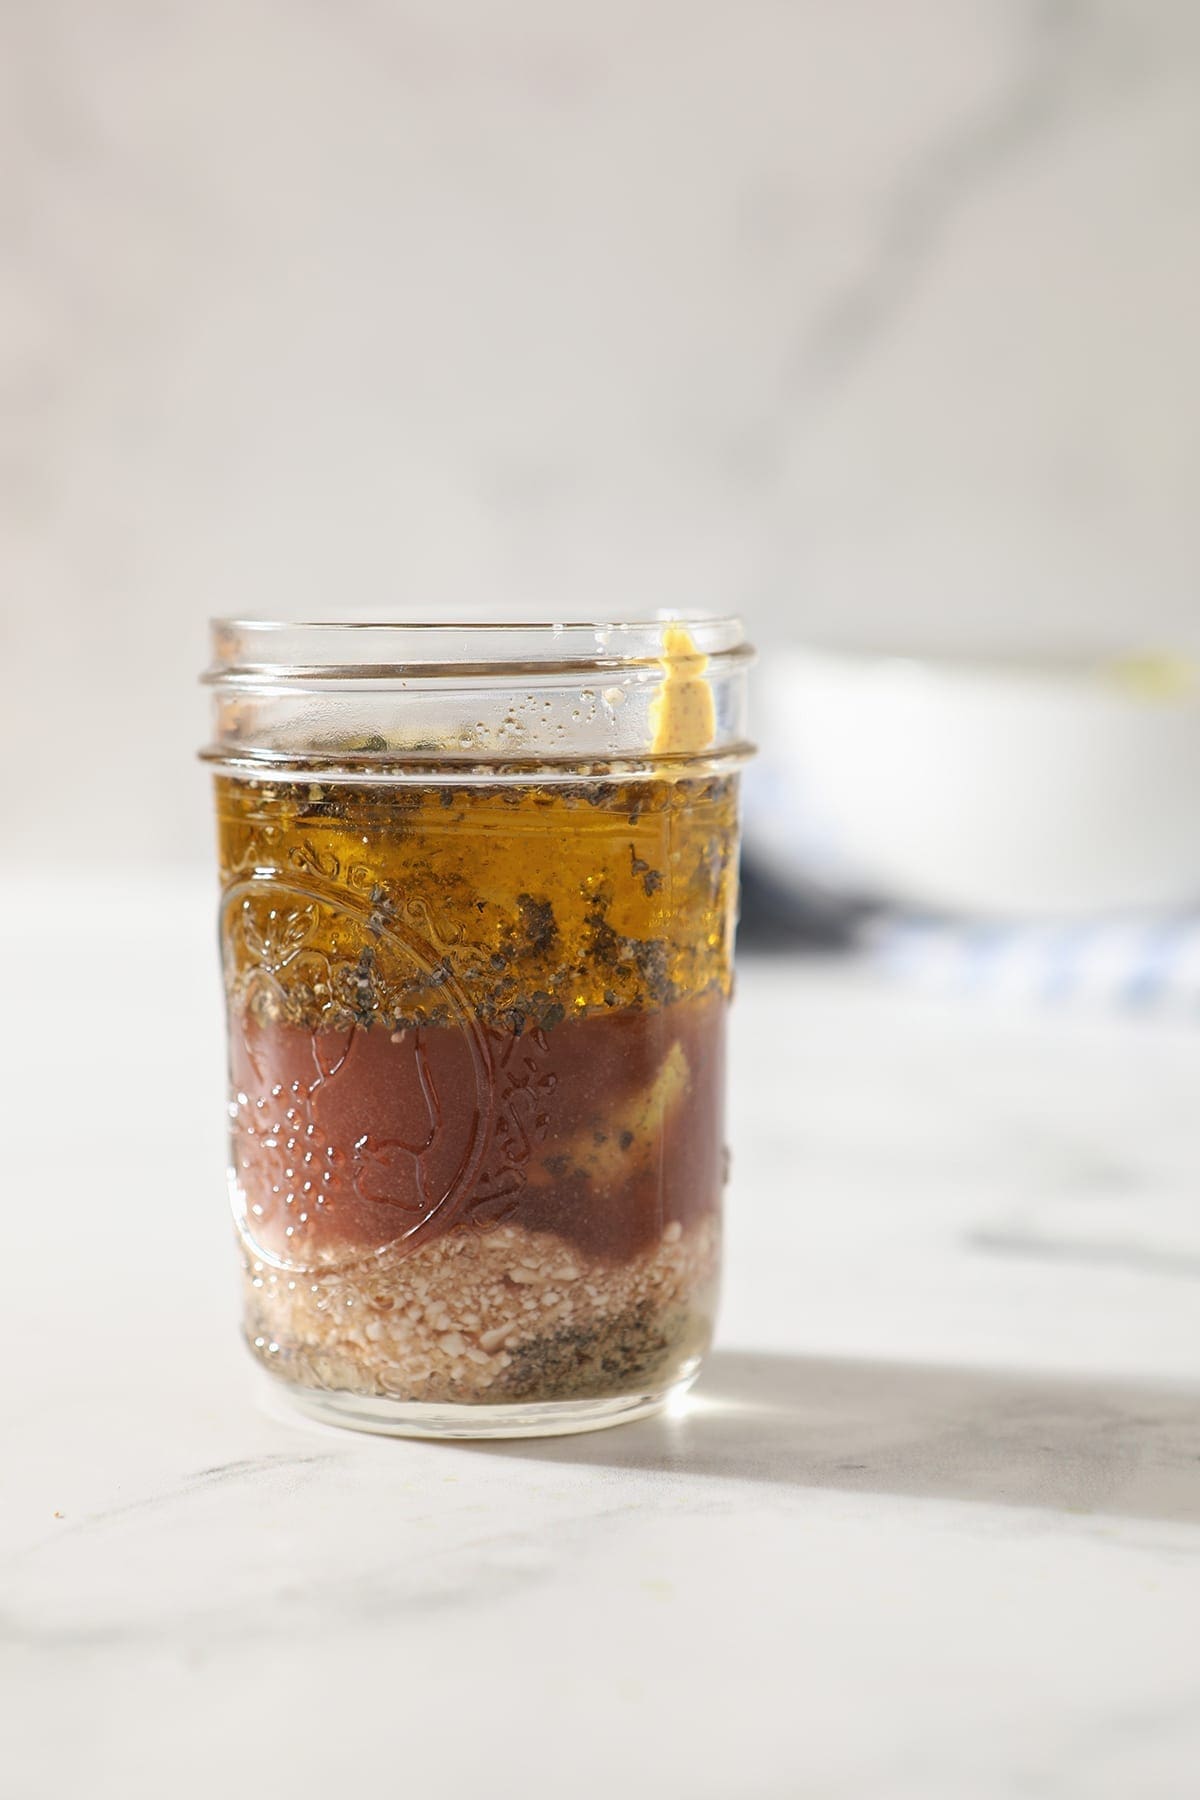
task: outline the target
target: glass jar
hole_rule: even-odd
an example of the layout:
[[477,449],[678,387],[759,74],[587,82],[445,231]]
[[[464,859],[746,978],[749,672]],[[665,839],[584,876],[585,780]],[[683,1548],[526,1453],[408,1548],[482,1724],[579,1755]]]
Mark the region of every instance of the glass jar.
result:
[[229,1024],[230,1187],[244,1274],[245,1333],[254,1355],[305,1410],[332,1422],[401,1434],[520,1435],[598,1427],[653,1410],[693,1380],[713,1329],[724,1178],[724,1044],[736,907],[738,770],[743,761],[747,650],[737,620],[699,619],[579,625],[216,622],[210,671],[221,888],[221,938]]

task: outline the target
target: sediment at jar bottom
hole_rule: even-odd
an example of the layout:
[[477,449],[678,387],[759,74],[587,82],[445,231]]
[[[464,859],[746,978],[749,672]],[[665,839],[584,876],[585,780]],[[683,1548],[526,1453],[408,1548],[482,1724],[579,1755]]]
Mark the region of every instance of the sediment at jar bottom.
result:
[[724,1178],[723,1105],[726,998],[717,990],[659,1009],[605,1011],[559,1023],[550,1031],[503,1032],[467,1019],[456,1025],[352,1026],[337,1031],[243,1016],[231,1030],[232,1166],[235,1210],[250,1253],[292,1271],[324,1271],[385,1249],[414,1254],[439,1237],[511,1223],[528,1234],[554,1236],[584,1257],[620,1264],[653,1251],[669,1225],[685,1232],[718,1209]]
[[623,1263],[588,1256],[565,1238],[508,1224],[486,1233],[462,1231],[429,1242],[412,1254],[386,1251],[347,1267],[300,1276],[245,1257],[245,1329],[252,1350],[271,1372],[300,1386],[434,1404],[495,1404],[612,1397],[670,1386],[707,1347],[712,1331],[719,1263],[719,1221],[712,1211],[685,1231],[677,1220],[666,1225],[657,1241]]

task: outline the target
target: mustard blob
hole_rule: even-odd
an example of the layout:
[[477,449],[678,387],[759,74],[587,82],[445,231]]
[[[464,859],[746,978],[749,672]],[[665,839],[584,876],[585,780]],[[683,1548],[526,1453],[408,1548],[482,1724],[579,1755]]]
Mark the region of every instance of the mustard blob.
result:
[[709,658],[698,650],[689,632],[679,626],[668,626],[663,633],[663,655],[658,659],[665,675],[650,705],[653,754],[697,754],[711,745],[717,731],[713,691],[705,675]]

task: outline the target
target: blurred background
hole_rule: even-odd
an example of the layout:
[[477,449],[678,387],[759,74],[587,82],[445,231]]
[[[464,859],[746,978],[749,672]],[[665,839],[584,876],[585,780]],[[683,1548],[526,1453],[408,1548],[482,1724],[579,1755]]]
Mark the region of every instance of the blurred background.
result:
[[[407,1783],[416,1795],[575,1795],[738,1800],[1193,1800],[1200,1764],[1197,1095],[1200,947],[1200,0],[0,0],[0,738],[7,770],[0,832],[6,1289],[0,1668],[13,1796],[313,1796]],[[732,1009],[728,1255],[718,1346],[689,1415],[503,1451],[313,1439],[250,1408],[221,1179],[228,1116],[204,690],[210,615],[646,613],[737,612],[756,644],[738,1005]]]
[[[5,0],[0,7],[0,189],[4,741],[42,777],[5,800],[27,859],[208,865],[207,792],[191,754],[207,729],[196,677],[210,613],[311,614],[338,608],[711,608],[743,612],[769,659],[806,639],[988,653],[1181,652],[1198,636],[1200,441],[1200,13],[1190,0],[618,0],[603,8],[417,0],[209,0],[202,6],[147,0]],[[768,767],[781,756],[770,695],[760,714]]]

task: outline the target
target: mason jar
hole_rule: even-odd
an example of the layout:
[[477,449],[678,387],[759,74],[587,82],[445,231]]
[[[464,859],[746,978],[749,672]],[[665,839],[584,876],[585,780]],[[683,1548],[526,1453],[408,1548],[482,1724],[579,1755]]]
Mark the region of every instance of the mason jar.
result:
[[654,1410],[693,1380],[713,1332],[725,1180],[725,1042],[737,897],[738,771],[745,759],[746,644],[736,619],[653,619],[592,625],[216,622],[209,673],[221,890],[220,935],[228,1015],[229,1184],[242,1269],[245,1337],[255,1358],[303,1410],[331,1422],[401,1435],[520,1436],[601,1427]]

